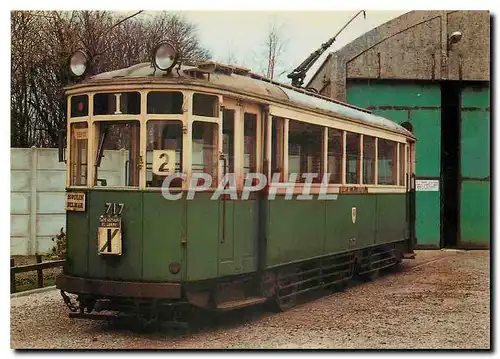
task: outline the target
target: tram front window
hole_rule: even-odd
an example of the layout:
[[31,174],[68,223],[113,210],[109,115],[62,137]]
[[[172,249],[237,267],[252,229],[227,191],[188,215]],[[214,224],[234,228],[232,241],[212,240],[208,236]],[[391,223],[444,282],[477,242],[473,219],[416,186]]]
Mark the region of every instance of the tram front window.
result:
[[[161,187],[166,176],[175,173],[182,173],[182,166],[183,126],[181,121],[149,120],[147,123],[147,138],[146,173],[146,187]],[[182,178],[176,178],[170,182],[170,187],[182,187]]]
[[97,144],[97,153],[95,165],[96,166],[94,182],[94,186],[122,187],[127,186],[139,186],[139,121],[103,121],[96,123],[99,134]]

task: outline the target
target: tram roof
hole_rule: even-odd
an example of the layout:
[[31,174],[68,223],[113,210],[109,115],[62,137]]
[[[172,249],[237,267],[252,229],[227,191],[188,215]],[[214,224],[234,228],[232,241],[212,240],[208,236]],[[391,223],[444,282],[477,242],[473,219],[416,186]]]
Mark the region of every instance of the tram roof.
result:
[[[317,109],[346,118],[358,120],[358,121],[404,134],[409,137],[416,138],[412,133],[400,125],[390,120],[372,113],[368,110],[312,93],[303,89],[299,89],[267,79],[257,74],[252,73],[248,70],[227,65],[213,64],[225,69],[235,69],[231,72],[209,71],[202,68],[191,66],[183,66],[179,69],[175,67],[167,78],[166,72],[156,69],[149,63],[141,63],[128,67],[95,75],[81,85],[88,85],[120,81],[128,82],[133,81],[150,80],[156,82],[168,79],[173,80],[178,84],[190,83],[194,84],[209,83],[214,87],[218,87],[246,94],[276,99],[281,102],[286,102],[313,109]],[[189,76],[190,72],[197,73],[198,78]],[[76,85],[69,88],[80,87]]]

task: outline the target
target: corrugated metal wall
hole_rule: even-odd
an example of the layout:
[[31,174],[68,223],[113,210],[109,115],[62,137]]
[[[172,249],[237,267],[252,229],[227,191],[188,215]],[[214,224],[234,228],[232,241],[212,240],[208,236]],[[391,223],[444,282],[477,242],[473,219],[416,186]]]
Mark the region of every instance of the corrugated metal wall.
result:
[[[416,147],[416,178],[440,180],[441,133],[441,92],[439,84],[422,82],[416,83],[397,81],[378,81],[368,80],[362,81],[348,81],[347,88],[347,102],[370,109],[375,113],[390,119],[400,124],[409,121],[413,127],[413,133],[417,136],[418,140]],[[424,246],[431,246],[440,247],[440,196],[439,191],[426,191],[416,193],[416,233],[418,244]]]
[[[65,164],[58,162],[58,150],[51,148],[11,148],[11,255],[45,254],[50,253],[55,242],[51,241],[61,229],[66,227],[65,220],[65,181],[66,173]],[[110,185],[124,183],[123,179],[125,162],[127,158],[125,151],[105,151],[100,173],[104,174]]]

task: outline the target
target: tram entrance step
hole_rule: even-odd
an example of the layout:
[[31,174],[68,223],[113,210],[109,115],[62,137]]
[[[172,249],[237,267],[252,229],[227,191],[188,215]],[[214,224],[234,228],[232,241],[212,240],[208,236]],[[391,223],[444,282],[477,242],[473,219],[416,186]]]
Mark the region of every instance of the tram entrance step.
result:
[[228,301],[220,303],[217,306],[217,310],[224,311],[226,311],[241,308],[248,306],[264,303],[267,299],[268,298],[262,297],[250,297],[250,298]]

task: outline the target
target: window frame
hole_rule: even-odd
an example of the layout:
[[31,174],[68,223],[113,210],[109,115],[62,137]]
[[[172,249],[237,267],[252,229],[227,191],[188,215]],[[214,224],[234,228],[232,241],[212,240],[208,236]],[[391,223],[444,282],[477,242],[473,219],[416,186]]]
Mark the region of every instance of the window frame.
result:
[[[67,144],[66,153],[68,154],[68,158],[66,160],[67,181],[66,183],[67,187],[76,188],[89,188],[89,177],[91,165],[89,161],[91,157],[92,149],[90,145],[92,135],[91,128],[89,121],[76,120],[82,117],[75,117],[73,121],[68,121],[67,128]],[[86,167],[87,165],[86,174],[86,185],[76,185],[72,184],[72,175],[73,175],[71,167],[72,163],[73,149],[72,133],[71,132],[73,126],[79,124],[87,124],[87,140]]]
[[[186,170],[184,162],[185,158],[185,144],[186,138],[185,123],[180,115],[175,119],[156,118],[156,114],[155,117],[151,118],[147,117],[144,122],[144,130],[145,134],[143,137],[141,132],[141,138],[144,138],[144,156],[143,160],[144,180],[144,189],[149,190],[161,190],[162,187],[147,186],[148,172],[147,164],[148,166],[147,157],[148,150],[147,148],[149,135],[148,130],[148,126],[149,122],[169,122],[179,124],[181,125],[182,137],[182,143],[180,161],[181,170],[180,173],[186,173]],[[170,187],[171,191],[181,190],[185,186],[184,181],[180,187]],[[142,142],[141,147],[142,149]]]
[[[107,119],[102,118],[96,119],[94,116],[91,120],[91,127],[92,141],[93,145],[90,156],[92,161],[91,167],[92,169],[91,176],[91,182],[88,183],[88,187],[94,189],[139,189],[143,188],[143,179],[145,172],[145,164],[139,166],[138,175],[138,186],[99,186],[93,182],[96,177],[98,172],[95,161],[97,155],[99,143],[99,127],[101,123],[109,122],[113,123],[134,122],[138,123],[138,141],[137,148],[138,155],[137,159],[139,163],[144,163],[143,154],[143,147],[146,141],[142,141],[143,137],[144,125],[142,120],[137,114],[137,117],[130,117],[133,115],[118,115],[121,119],[110,119],[109,116],[104,116],[97,116],[99,117],[109,117]],[[141,109],[142,107],[142,101],[141,103]]]

